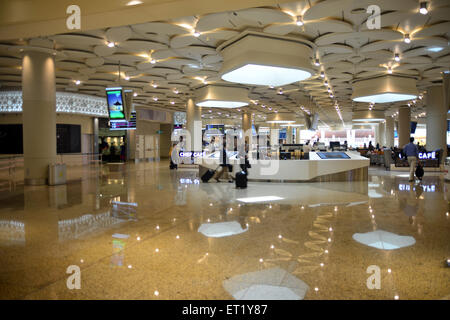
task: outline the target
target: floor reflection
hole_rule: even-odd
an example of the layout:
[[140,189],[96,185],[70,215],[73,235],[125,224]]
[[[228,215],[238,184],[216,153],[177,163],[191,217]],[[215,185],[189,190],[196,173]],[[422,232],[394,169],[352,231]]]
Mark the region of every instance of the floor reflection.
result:
[[[402,174],[371,168],[367,182],[303,183],[274,183],[250,182],[247,189],[236,189],[232,183],[202,183],[195,172],[170,170],[166,162],[129,164],[123,172],[91,171],[87,168],[71,168],[69,174],[83,178],[58,187],[27,187],[18,185],[13,191],[0,191],[0,283],[0,298],[89,299],[359,299],[436,299],[449,296],[447,269],[441,263],[450,256],[449,184],[438,174],[426,174],[422,182],[410,183]],[[83,290],[69,291],[65,285],[65,269],[71,264],[79,264],[83,273]],[[366,270],[369,265],[378,265],[385,274],[382,289],[370,291],[366,285],[367,275]],[[282,281],[268,281],[282,276]]]

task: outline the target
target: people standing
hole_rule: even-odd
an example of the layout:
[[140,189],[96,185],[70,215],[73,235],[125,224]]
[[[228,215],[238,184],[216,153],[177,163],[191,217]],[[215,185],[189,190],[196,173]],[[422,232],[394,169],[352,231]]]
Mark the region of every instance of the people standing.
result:
[[410,168],[409,182],[413,182],[414,180],[414,176],[416,165],[417,165],[418,151],[417,145],[414,144],[414,139],[412,136],[410,139],[410,143],[406,144],[403,148],[403,152],[404,154],[407,158]]
[[[228,173],[232,170],[232,166],[229,163],[226,147],[226,137],[224,134],[223,139],[223,143],[222,148],[220,152],[220,156],[219,158],[221,161],[220,167],[215,173],[213,177],[217,182],[220,182],[220,178],[223,176],[231,183],[233,182]],[[231,170],[230,169],[231,166]]]

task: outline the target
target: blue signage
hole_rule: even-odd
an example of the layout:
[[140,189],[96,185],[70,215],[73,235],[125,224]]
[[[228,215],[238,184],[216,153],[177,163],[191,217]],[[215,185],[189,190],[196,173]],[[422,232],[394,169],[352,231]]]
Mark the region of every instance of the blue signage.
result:
[[418,155],[419,159],[428,159],[435,160],[436,158],[436,152],[434,151],[432,152],[419,152]]

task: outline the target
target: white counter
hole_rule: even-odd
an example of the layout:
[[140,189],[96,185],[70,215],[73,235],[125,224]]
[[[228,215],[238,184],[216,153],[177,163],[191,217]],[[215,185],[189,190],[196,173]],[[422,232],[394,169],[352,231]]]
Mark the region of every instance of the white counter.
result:
[[[321,159],[316,152],[309,152],[310,160],[250,160],[251,167],[248,171],[248,180],[305,181],[314,180],[315,178],[353,171],[354,170],[368,168],[370,164],[370,160],[362,156],[357,152],[352,152],[349,151],[345,152],[351,159]],[[219,165],[219,157],[217,152],[204,158],[199,163],[204,167],[215,170]],[[233,154],[230,158],[230,164],[234,164],[234,170],[239,170],[239,161]]]

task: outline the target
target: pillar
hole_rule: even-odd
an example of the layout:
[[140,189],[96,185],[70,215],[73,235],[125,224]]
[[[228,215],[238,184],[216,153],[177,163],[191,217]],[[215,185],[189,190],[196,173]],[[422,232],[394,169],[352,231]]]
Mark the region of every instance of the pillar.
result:
[[48,177],[48,166],[57,161],[56,134],[56,99],[55,76],[55,64],[53,55],[46,53],[34,51],[28,51],[24,53],[22,64],[23,133],[24,173],[24,183],[27,185],[41,185],[46,184]]
[[295,142],[296,144],[300,144],[300,127],[296,127],[295,130],[296,141]]
[[250,112],[244,112],[242,116],[242,124],[243,136],[245,142],[246,140],[249,145],[250,147],[252,144],[252,113]]
[[99,153],[99,146],[98,142],[99,136],[99,120],[98,118],[94,118],[92,119],[93,123],[93,148],[92,153],[97,154]]
[[394,147],[394,120],[391,116],[387,116],[385,119],[385,146],[388,148]]
[[386,145],[386,137],[385,122],[383,121],[378,124],[378,132],[379,136],[378,140],[381,148]]
[[272,123],[271,125],[270,123],[270,144],[273,148],[273,146],[278,146],[279,140],[279,129],[277,125]]
[[406,106],[402,106],[399,108],[398,127],[398,134],[399,148],[403,148],[402,147],[409,143],[411,124],[410,125],[411,120],[411,116],[410,107]]
[[293,127],[289,125],[286,128],[286,143],[288,144],[292,144],[293,142],[292,135],[293,137]]
[[446,143],[447,121],[447,115],[448,107],[444,103],[444,94],[443,86],[432,86],[427,89],[426,100],[426,148],[429,152],[438,149],[444,149],[444,158],[446,154]]
[[189,98],[187,102],[186,111],[186,128],[189,134],[186,138],[186,151],[202,151],[202,127],[201,108],[195,105],[193,99]]

